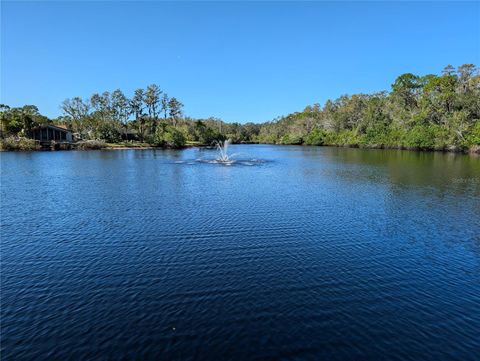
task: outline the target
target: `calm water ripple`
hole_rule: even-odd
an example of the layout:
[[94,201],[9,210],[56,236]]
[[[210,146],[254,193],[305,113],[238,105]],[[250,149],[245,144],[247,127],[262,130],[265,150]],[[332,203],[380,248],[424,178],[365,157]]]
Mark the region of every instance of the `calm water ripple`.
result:
[[1,153],[1,360],[83,360],[87,359],[200,360],[316,360],[320,359],[343,360],[376,359],[407,360],[477,360],[480,343],[480,159],[461,155],[312,147],[244,145],[230,149],[255,162],[225,166],[202,161],[214,157],[210,149],[189,149],[182,151],[141,150],[73,152]]

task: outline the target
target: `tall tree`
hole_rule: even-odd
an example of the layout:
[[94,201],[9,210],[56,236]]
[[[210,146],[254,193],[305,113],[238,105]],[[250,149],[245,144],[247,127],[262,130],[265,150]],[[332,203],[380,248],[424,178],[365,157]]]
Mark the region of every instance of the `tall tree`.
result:
[[150,130],[151,134],[155,134],[157,126],[158,120],[157,112],[159,108],[160,96],[162,92],[159,87],[159,86],[155,84],[151,84],[146,88],[145,94],[144,101],[147,107],[149,117],[150,125]]
[[146,89],[144,101],[147,107],[149,116],[151,118],[156,119],[158,114],[157,113],[158,107],[159,109],[160,96],[162,93],[158,85],[154,84],[150,84]]
[[113,114],[111,101],[110,94],[107,90],[101,94],[93,94],[90,101],[92,106],[96,111],[97,114],[103,122],[110,120]]
[[72,128],[75,132],[82,133],[84,129],[84,125],[83,123],[88,116],[90,112],[91,107],[89,102],[84,100],[79,97],[75,97],[71,99],[67,99],[62,103],[61,107],[65,115],[71,118],[71,123]]
[[182,112],[183,104],[174,97],[172,97],[168,103],[169,110],[169,114],[172,119],[174,126],[175,127],[176,127],[178,118],[182,115]]
[[3,138],[6,132],[9,125],[9,112],[11,108],[8,105],[4,104],[0,104],[0,122],[1,120],[0,127],[0,136]]
[[448,64],[442,71],[442,75],[450,76],[455,75],[455,69],[452,65]]
[[169,106],[169,99],[167,93],[164,93],[161,100],[161,110],[162,110],[164,114],[164,118],[166,121],[167,117],[167,114]]
[[144,90],[140,88],[135,90],[134,95],[130,103],[130,108],[135,117],[135,124],[140,136],[141,140],[144,141],[145,125],[144,103],[145,95]]
[[131,111],[135,116],[136,120],[140,119],[143,115],[144,105],[144,93],[143,89],[139,89],[135,90],[134,95],[130,102],[130,107]]
[[130,104],[129,100],[119,88],[112,93],[111,99],[113,112],[116,118],[123,126],[125,133],[125,139],[127,139],[128,128],[128,124],[131,113]]
[[13,134],[17,135],[28,136],[33,128],[38,125],[49,121],[48,118],[40,114],[37,107],[33,105],[27,105],[17,108],[11,108],[5,105],[2,105],[1,115],[2,125],[2,137],[4,131],[8,134]]
[[419,83],[419,77],[415,75],[410,73],[406,73],[398,77],[392,85],[393,96],[398,98],[403,102],[405,106],[410,108],[416,105],[417,101],[417,97],[418,91],[421,87]]
[[473,64],[462,64],[458,69],[458,73],[459,83],[461,87],[460,91],[464,93],[469,91],[471,87],[472,80],[478,71],[475,65]]

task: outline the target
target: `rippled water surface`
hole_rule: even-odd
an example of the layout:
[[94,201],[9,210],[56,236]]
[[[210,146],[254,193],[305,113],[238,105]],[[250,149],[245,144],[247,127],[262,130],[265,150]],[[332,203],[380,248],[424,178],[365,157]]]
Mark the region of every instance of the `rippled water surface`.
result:
[[339,359],[478,360],[480,345],[480,158],[447,154],[312,147],[252,146],[232,146],[230,151],[241,153],[244,162],[225,166],[203,160],[215,157],[212,150],[189,149],[182,151],[143,150],[68,152],[1,153],[1,360],[82,360],[86,359],[189,360],[298,360]]

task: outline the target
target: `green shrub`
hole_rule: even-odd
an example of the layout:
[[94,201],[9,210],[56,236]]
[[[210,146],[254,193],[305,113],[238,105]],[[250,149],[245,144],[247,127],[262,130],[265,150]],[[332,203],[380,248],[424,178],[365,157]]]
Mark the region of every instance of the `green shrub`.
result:
[[180,148],[186,145],[186,139],[183,133],[177,129],[164,123],[158,126],[156,130],[155,135],[153,139],[153,144],[157,146],[165,147],[170,148]]
[[11,136],[13,137],[8,137],[0,140],[0,149],[7,151],[28,151],[41,149],[39,142],[33,139],[26,138],[22,137],[15,137]]
[[390,129],[388,127],[381,125],[368,126],[362,139],[362,144],[367,145],[372,145],[383,146],[389,144],[389,133]]
[[434,149],[436,144],[434,127],[426,125],[416,125],[407,132],[404,142],[404,145],[409,148],[419,149],[426,150],[430,149]]
[[303,139],[302,136],[293,134],[288,134],[284,136],[283,136],[281,140],[281,144],[290,145],[299,145],[303,143]]
[[[226,139],[225,135],[220,133],[215,127],[215,129],[201,121],[197,121],[195,124],[190,126],[185,129],[183,133],[189,141],[198,142],[205,145],[211,145],[215,141],[219,141],[219,140],[223,141]],[[164,123],[160,124],[164,129],[167,125]]]
[[334,140],[333,144],[338,145],[340,145],[357,146],[363,142],[361,135],[357,134],[357,132],[353,130],[344,130],[338,133],[335,133]]
[[471,146],[480,145],[480,120],[476,120],[475,122],[470,128],[465,138],[465,145],[467,146]]
[[277,137],[273,134],[268,135],[270,134],[264,135],[266,134],[261,134],[257,136],[256,136],[253,138],[255,142],[267,144],[277,144],[278,142]]
[[430,128],[434,138],[434,150],[446,150],[454,147],[460,145],[460,140],[457,135],[452,133],[449,129],[444,126],[436,125],[432,125]]
[[112,143],[116,143],[121,141],[122,139],[120,131],[114,126],[108,123],[104,123],[106,124],[101,124],[97,130],[96,134],[95,134],[97,138],[104,140],[105,142]]
[[314,129],[313,131],[308,134],[305,138],[305,144],[310,145],[315,145],[319,146],[325,144],[325,140],[327,135],[325,130],[318,129]]

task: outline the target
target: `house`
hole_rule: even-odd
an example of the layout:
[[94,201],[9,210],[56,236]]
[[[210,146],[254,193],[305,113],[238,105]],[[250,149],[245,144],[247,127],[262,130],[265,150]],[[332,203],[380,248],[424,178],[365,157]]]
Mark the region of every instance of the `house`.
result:
[[59,143],[63,142],[67,142],[69,143],[73,141],[72,132],[62,125],[52,125],[50,124],[46,125],[42,125],[31,130],[31,138],[35,139],[41,141],[39,142],[54,141]]

